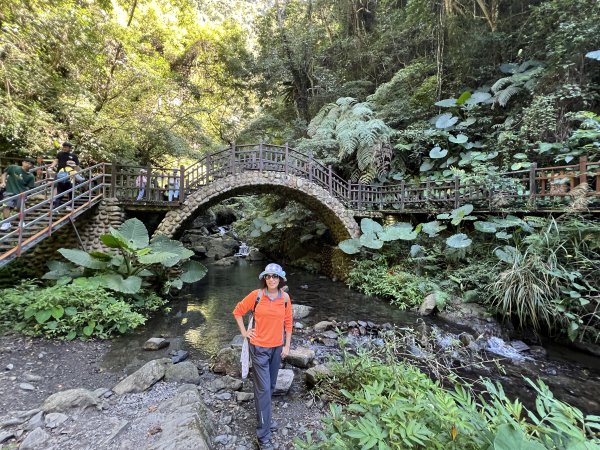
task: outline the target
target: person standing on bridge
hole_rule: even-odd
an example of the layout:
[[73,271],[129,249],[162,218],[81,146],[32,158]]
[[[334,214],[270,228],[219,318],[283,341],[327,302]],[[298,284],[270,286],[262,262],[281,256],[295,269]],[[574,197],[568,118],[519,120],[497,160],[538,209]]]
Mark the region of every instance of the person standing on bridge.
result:
[[[282,359],[288,355],[290,349],[293,319],[291,302],[289,296],[283,289],[287,281],[286,274],[279,264],[269,263],[259,277],[262,288],[253,291],[235,306],[233,314],[243,337],[250,340],[249,350],[252,362],[255,404],[257,416],[256,434],[259,448],[263,450],[274,448],[271,439],[271,433],[277,430],[277,425],[272,419],[272,396],[275,389],[278,373]],[[243,317],[247,312],[252,312],[254,319],[254,326],[245,327]]]
[[[8,219],[11,214],[11,210],[19,210],[21,206],[19,197],[8,200],[9,197],[12,197],[35,187],[35,176],[29,172],[34,165],[34,161],[26,158],[22,160],[21,166],[15,165],[9,165],[0,178],[0,188],[5,188],[3,199],[8,199],[3,201],[3,218]],[[8,231],[11,227],[10,221],[6,221],[0,225],[0,231]]]
[[49,168],[57,172],[66,167],[67,167],[69,161],[74,161],[76,166],[80,166],[79,160],[77,155],[72,152],[73,145],[69,142],[64,142],[62,145],[62,149],[58,152],[54,161],[50,164]]

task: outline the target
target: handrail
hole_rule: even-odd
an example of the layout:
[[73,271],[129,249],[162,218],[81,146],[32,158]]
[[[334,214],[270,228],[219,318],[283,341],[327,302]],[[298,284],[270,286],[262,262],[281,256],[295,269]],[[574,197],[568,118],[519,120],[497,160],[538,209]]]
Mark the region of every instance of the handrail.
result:
[[[21,209],[7,219],[0,218],[0,225],[9,222],[18,222],[18,226],[4,234],[0,233],[0,266],[9,258],[19,255],[55,230],[100,201],[106,195],[117,198],[123,204],[178,206],[185,200],[185,196],[216,180],[246,172],[278,172],[306,179],[327,191],[347,208],[358,212],[362,211],[381,210],[390,212],[447,210],[468,203],[492,210],[500,210],[508,204],[531,210],[552,199],[560,201],[581,184],[588,183],[588,188],[583,195],[600,198],[600,162],[591,162],[583,155],[577,164],[539,168],[534,164],[529,168],[510,172],[490,174],[488,180],[475,182],[457,176],[449,180],[432,180],[416,183],[404,181],[384,185],[353,183],[337,175],[330,166],[326,166],[316,159],[288,146],[259,143],[231,146],[205,155],[189,166],[172,169],[150,166],[125,166],[103,162],[79,171],[86,180],[75,183],[65,192],[57,193],[58,180],[54,179],[42,180],[32,189],[4,200],[17,200]],[[140,199],[140,187],[134,184],[140,168],[147,169],[147,185]],[[2,254],[2,247],[8,242],[17,243],[8,251]],[[68,203],[53,204],[64,197],[70,198]],[[169,184],[171,178],[177,180]]]

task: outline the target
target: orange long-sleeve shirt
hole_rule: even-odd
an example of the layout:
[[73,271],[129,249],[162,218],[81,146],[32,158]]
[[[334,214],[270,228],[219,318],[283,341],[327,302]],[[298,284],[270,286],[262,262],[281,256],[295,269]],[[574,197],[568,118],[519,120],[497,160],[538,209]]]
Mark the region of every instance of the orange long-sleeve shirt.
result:
[[[250,343],[257,346],[271,348],[283,345],[283,330],[291,334],[293,321],[291,298],[288,302],[287,307],[285,307],[285,295],[281,290],[279,295],[276,299],[272,300],[263,292],[254,314],[256,337],[251,339]],[[233,311],[234,317],[241,317],[253,310],[260,291],[258,289],[253,291],[237,304]]]

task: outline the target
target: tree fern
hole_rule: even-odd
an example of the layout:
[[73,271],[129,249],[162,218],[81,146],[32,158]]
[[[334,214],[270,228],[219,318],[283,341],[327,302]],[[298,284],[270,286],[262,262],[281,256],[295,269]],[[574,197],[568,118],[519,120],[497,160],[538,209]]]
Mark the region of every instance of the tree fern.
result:
[[[356,179],[371,180],[378,174],[384,174],[388,171],[391,158],[391,148],[389,141],[391,130],[382,120],[373,118],[374,112],[370,104],[366,102],[361,103],[350,97],[343,97],[332,103],[324,106],[313,119],[308,126],[308,133],[311,138],[301,144],[301,148],[311,148],[311,141],[324,150],[323,144],[330,145],[332,139],[336,141],[338,148],[337,154],[339,162],[349,162],[357,167],[359,172]],[[329,158],[332,154],[328,151],[320,153],[321,157]]]

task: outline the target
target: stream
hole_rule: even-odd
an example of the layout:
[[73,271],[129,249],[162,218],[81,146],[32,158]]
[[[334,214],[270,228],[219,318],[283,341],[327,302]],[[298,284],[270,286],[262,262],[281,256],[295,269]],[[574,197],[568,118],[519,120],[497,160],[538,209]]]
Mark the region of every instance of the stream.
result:
[[[185,287],[170,304],[170,311],[159,315],[150,320],[133,334],[115,339],[102,364],[104,371],[131,373],[149,360],[167,356],[170,351],[183,349],[189,352],[192,359],[207,359],[231,342],[232,338],[239,333],[231,310],[249,292],[258,287],[258,275],[263,269],[265,263],[251,263],[241,258],[236,265],[226,267],[211,265],[205,278],[199,282]],[[492,373],[491,378],[501,382],[509,396],[519,396],[527,405],[533,392],[522,376],[540,378],[549,385],[556,397],[581,409],[586,414],[600,414],[600,362],[598,358],[556,345],[546,346],[547,357],[530,358],[517,363],[504,362],[505,373]],[[313,307],[313,313],[303,321],[307,326],[328,319],[348,322],[354,320],[371,321],[378,324],[389,323],[398,326],[414,326],[419,317],[415,313],[401,311],[387,302],[352,291],[342,282],[335,282],[326,277],[307,273],[301,270],[292,269],[288,271],[289,292],[292,302]],[[151,337],[166,337],[170,343],[169,347],[157,352],[146,352],[142,350],[144,342]],[[436,326],[445,332],[458,334],[465,329],[435,318],[424,318],[428,325]]]

